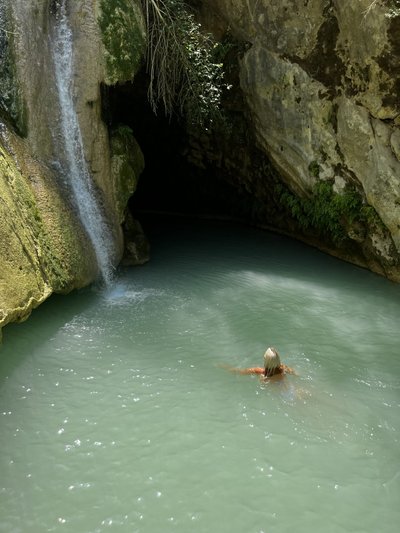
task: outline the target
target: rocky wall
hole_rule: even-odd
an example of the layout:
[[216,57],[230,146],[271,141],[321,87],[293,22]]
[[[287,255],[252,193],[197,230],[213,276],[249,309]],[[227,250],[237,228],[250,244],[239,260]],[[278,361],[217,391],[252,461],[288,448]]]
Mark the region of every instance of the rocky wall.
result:
[[[300,208],[305,218],[311,211],[309,205],[314,197],[316,206],[321,198],[316,196],[326,184],[331,186],[333,203],[340,204],[335,195],[356,195],[360,216],[339,209],[338,216],[346,234],[344,239],[320,239],[320,247],[396,280],[400,280],[400,155],[399,151],[400,129],[400,3],[395,0],[375,2],[371,10],[371,0],[280,0],[203,0],[201,17],[205,27],[221,39],[227,32],[246,45],[247,50],[242,56],[239,67],[240,85],[250,116],[250,124],[259,148],[274,165],[293,197],[289,201],[295,219]],[[308,222],[299,220],[304,223],[299,232],[307,239],[304,229]],[[318,224],[318,216],[312,216],[309,225]],[[253,191],[260,185],[253,183]]]
[[0,333],[3,326],[12,321],[21,321],[27,318],[32,310],[54,292],[64,293],[87,284],[96,276],[96,267],[90,244],[70,206],[66,202],[52,172],[31,156],[26,142],[2,126],[0,136]]
[[[0,86],[1,90],[0,111],[0,328],[9,322],[24,320],[36,306],[54,292],[67,292],[86,285],[95,280],[98,273],[94,253],[73,206],[61,171],[63,154],[59,153],[58,104],[55,86],[51,39],[59,0],[4,0],[0,7]],[[143,167],[143,159],[140,149],[129,131],[110,134],[102,116],[101,85],[117,84],[133,78],[141,63],[144,50],[144,24],[138,2],[125,0],[118,3],[113,0],[67,0],[67,9],[74,40],[74,99],[89,170],[102,197],[115,238],[115,257],[118,262],[123,256],[122,225],[126,215],[128,199],[136,188],[138,177]],[[126,28],[137,37],[130,48],[126,38]],[[111,49],[107,35],[114,36]]]

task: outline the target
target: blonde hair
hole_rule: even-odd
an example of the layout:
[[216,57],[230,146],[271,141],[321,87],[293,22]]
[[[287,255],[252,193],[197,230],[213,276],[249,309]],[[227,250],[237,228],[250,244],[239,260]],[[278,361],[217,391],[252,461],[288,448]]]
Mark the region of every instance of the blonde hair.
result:
[[264,368],[266,372],[270,372],[280,367],[281,363],[278,351],[274,348],[273,347],[269,347],[266,351],[264,355]]

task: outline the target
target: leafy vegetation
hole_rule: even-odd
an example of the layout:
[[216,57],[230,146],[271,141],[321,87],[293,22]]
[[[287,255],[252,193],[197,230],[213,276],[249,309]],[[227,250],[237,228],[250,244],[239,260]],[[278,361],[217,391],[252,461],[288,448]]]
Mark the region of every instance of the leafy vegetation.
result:
[[209,34],[204,33],[184,0],[141,0],[146,19],[148,40],[147,51],[147,69],[150,79],[148,95],[152,109],[156,113],[160,104],[169,118],[175,113],[186,116],[189,123],[200,125],[206,128],[212,124],[219,115],[222,92],[224,87],[222,62],[218,61],[219,46]]
[[370,206],[364,205],[361,195],[354,189],[349,188],[341,194],[336,194],[330,182],[320,181],[313,187],[312,194],[309,198],[302,199],[292,193],[281,184],[275,185],[275,191],[279,204],[288,211],[304,230],[312,228],[332,239],[334,243],[338,244],[347,238],[346,227],[354,223],[360,223],[366,225],[383,225],[374,209]]
[[311,175],[316,178],[319,176],[320,171],[320,167],[317,161],[316,162],[315,160],[310,162],[308,169]]

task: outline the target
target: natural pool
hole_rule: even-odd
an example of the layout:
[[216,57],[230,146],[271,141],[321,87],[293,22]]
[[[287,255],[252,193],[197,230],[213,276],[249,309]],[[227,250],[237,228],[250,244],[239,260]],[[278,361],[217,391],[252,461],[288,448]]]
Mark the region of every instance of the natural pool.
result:
[[[90,288],[65,297],[54,297],[35,312],[26,324],[7,326],[0,354],[0,531],[5,533],[186,532],[237,533],[282,532],[397,532],[400,521],[400,287],[366,271],[341,262],[291,240],[231,224],[165,220],[151,227],[152,261],[144,267],[121,271],[113,287],[105,292]],[[256,377],[232,375],[217,365],[259,366],[266,346],[277,346],[284,362],[295,368],[299,375],[287,377],[286,385],[262,385]]]

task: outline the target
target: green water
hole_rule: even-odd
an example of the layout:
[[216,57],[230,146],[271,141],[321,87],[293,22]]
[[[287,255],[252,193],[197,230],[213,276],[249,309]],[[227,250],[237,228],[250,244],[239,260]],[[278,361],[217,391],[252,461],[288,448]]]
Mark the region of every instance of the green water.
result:
[[[27,323],[7,327],[0,357],[0,531],[5,533],[190,532],[233,533],[286,532],[397,532],[400,521],[400,326],[400,287],[365,271],[336,260],[288,239],[237,226],[185,221],[164,221],[150,229],[153,261],[145,266],[120,272],[113,288],[102,292],[93,288],[63,297],[54,297],[35,312]],[[285,363],[295,368],[299,376],[289,376],[284,384],[261,384],[256,377],[235,375],[218,366],[224,364],[243,367],[261,365],[263,352],[269,344],[278,348]]]

